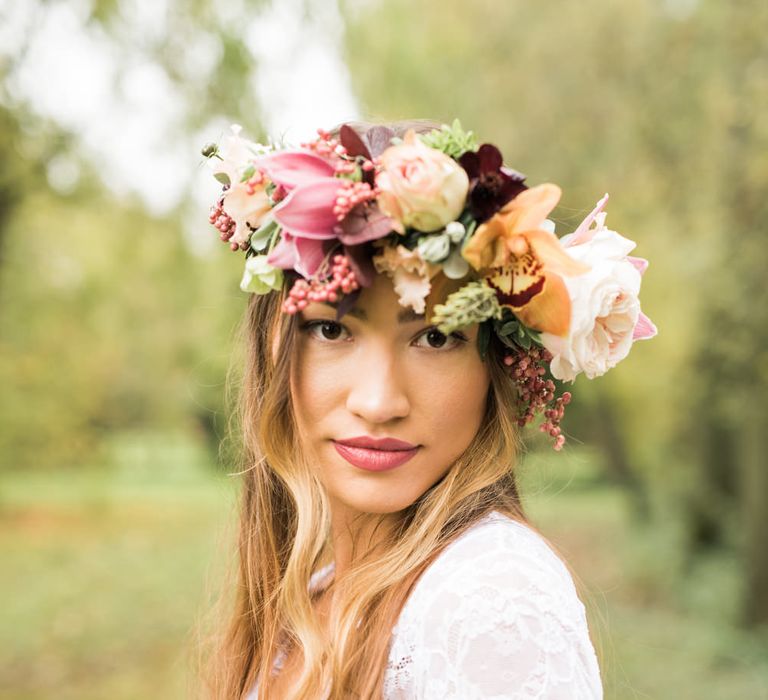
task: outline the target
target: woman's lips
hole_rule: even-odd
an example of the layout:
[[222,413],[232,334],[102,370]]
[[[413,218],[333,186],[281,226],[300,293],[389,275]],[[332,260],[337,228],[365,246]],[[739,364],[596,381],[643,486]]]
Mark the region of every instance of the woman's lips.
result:
[[420,447],[390,438],[378,439],[366,438],[354,438],[341,441],[334,440],[333,444],[337,452],[346,460],[354,466],[371,471],[382,471],[395,468],[410,460],[416,453]]

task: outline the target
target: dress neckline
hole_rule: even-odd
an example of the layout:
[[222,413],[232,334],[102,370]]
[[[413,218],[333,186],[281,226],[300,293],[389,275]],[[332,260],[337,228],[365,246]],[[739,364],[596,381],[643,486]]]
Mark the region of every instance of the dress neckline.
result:
[[[314,572],[310,577],[309,586],[309,592],[314,593],[322,591],[327,586],[328,580],[335,571],[335,562],[331,561],[330,563]],[[499,511],[493,510],[477,520],[469,529],[489,520],[495,520],[502,519],[517,522]]]
[[316,571],[311,575],[309,585],[309,590],[312,594],[318,592],[326,587],[327,580],[328,580],[335,570],[335,562],[330,562],[329,564]]

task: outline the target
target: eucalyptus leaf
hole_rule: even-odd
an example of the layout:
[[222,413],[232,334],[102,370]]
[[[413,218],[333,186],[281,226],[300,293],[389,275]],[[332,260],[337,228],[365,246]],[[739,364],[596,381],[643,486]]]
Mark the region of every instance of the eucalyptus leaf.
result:
[[502,343],[506,346],[510,348],[516,348],[520,346],[512,339],[507,336],[498,336]]
[[489,322],[485,321],[480,324],[478,330],[478,337],[477,341],[478,345],[478,349],[481,359],[485,360],[490,344],[492,328]]
[[214,174],[215,179],[222,184],[228,186],[232,184],[229,177],[226,173],[220,172]]

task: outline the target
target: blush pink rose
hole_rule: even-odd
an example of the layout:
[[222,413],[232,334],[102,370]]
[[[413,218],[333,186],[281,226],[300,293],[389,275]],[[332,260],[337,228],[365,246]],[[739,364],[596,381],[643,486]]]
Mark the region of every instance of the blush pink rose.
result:
[[404,233],[404,227],[410,227],[423,232],[437,231],[458,218],[464,208],[469,186],[469,179],[463,168],[449,156],[424,144],[412,129],[406,133],[403,143],[389,147],[381,155],[382,170],[377,174],[376,183],[379,190],[378,203],[381,210],[394,219],[400,233]]

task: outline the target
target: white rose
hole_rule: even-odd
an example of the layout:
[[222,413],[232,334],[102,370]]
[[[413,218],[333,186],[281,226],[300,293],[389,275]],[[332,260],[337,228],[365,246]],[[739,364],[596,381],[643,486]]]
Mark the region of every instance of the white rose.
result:
[[573,245],[568,245],[573,233],[560,239],[570,256],[591,266],[591,270],[581,275],[563,278],[571,299],[571,321],[568,336],[562,337],[542,332],[542,343],[554,356],[550,366],[553,377],[571,382],[582,370],[589,379],[602,375],[627,356],[633,343],[633,333],[640,317],[640,305],[638,297],[641,283],[641,273],[627,257],[636,244],[617,233],[602,227],[603,213],[597,229],[589,240]]

